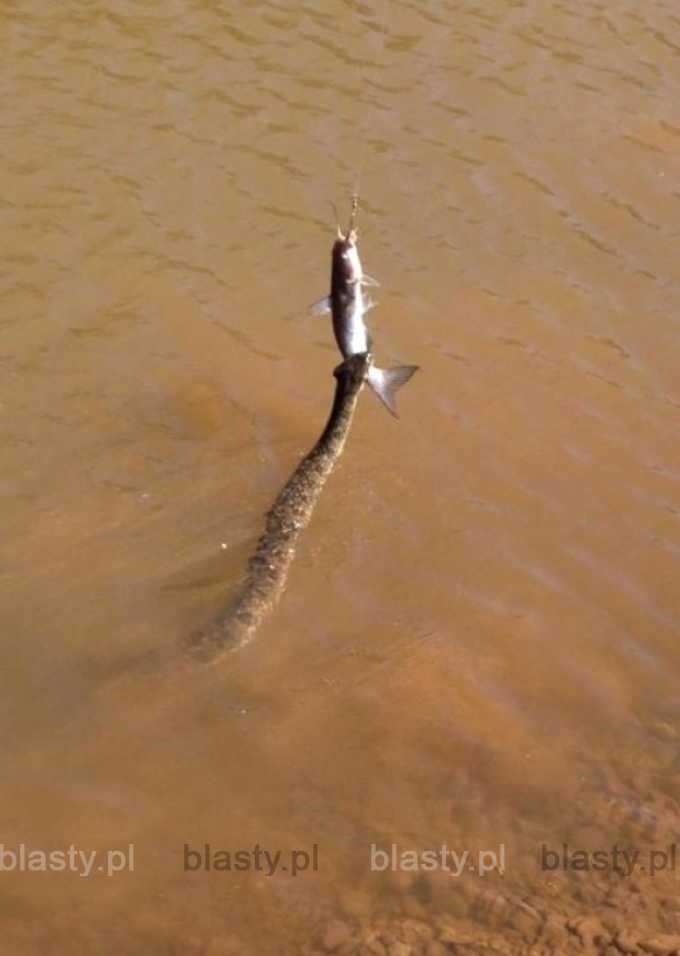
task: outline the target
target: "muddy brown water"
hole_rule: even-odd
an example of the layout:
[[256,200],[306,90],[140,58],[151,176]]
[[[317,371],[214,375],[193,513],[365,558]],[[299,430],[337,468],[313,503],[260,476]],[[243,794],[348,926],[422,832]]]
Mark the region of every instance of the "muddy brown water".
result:
[[[642,946],[665,953],[680,945],[679,861],[648,855],[680,843],[678,693],[680,618],[680,271],[677,242],[680,207],[680,17],[672,3],[435,2],[221,4],[195,1],[46,4],[30,0],[2,8],[1,252],[3,769],[0,951],[10,953],[221,953],[523,951]],[[398,424],[365,392],[344,456],[303,539],[282,603],[251,645],[215,668],[156,677],[127,668],[141,650],[165,651],[220,610],[238,583],[268,504],[325,422],[337,357],[328,321],[306,315],[306,307],[328,288],[333,199],[343,212],[361,171],[361,249],[366,269],[380,280],[380,307],[371,314],[378,363],[417,362],[423,369],[403,393]],[[370,847],[504,852],[504,873],[370,870]],[[316,870],[185,871],[183,847],[315,852]],[[98,851],[92,872],[11,868],[21,845],[25,852]],[[602,870],[542,869],[541,855],[563,848],[610,854]],[[134,844],[134,870],[107,876],[99,863]],[[611,867],[615,846],[640,853],[633,873]]]

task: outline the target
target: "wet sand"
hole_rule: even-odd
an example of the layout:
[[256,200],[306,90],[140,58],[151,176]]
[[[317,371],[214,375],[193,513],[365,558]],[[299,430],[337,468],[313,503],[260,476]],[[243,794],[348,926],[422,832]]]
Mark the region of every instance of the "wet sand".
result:
[[[3,382],[2,701],[4,851],[98,851],[93,873],[3,870],[1,951],[12,953],[376,953],[670,953],[680,949],[680,907],[672,846],[680,843],[679,665],[680,273],[675,246],[679,173],[680,20],[667,4],[560,7],[523,3],[305,7],[272,3],[230,10],[193,0],[162,8],[137,0],[107,11],[69,4],[50,10],[31,0],[2,17],[4,111],[0,301]],[[329,282],[332,198],[344,209],[360,168],[363,266],[382,283],[371,321],[378,364],[416,363],[423,370],[401,394],[399,424],[364,392],[348,444],[301,543],[283,599],[254,642],[222,666],[148,675],[133,666],[140,654],[171,655],[184,637],[219,614],[241,581],[267,507],[326,422],[337,357],[329,322],[306,314]],[[504,852],[504,872],[370,869],[371,847],[421,852],[444,846],[457,853]],[[186,870],[184,853],[211,848],[316,853],[317,870]],[[568,850],[607,854],[604,869],[542,868],[544,854]],[[132,845],[135,868],[106,876],[106,854]],[[639,853],[631,873],[612,866],[614,850]]]

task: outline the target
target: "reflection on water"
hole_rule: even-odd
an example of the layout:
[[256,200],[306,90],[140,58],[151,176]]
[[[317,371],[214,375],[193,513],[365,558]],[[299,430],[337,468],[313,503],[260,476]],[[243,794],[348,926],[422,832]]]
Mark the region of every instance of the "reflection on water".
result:
[[[680,279],[674,241],[679,197],[678,18],[668,4],[553,7],[528,2],[387,4],[384,40],[379,10],[363,5],[240,5],[238,11],[190,0],[167,7],[131,0],[112,10],[26,3],[5,15],[0,316],[3,327],[3,717],[6,783],[1,841],[6,849],[136,850],[134,873],[22,872],[3,856],[3,935],[9,952],[374,952],[509,951],[532,942],[560,951],[604,948],[621,931],[670,953],[680,922],[673,870],[541,870],[541,848],[667,848],[680,832],[677,677],[680,450],[677,443]],[[165,651],[218,610],[239,580],[269,502],[325,422],[336,358],[329,326],[305,311],[327,288],[333,199],[343,208],[358,174],[362,185],[362,251],[366,269],[381,280],[380,308],[371,314],[378,362],[417,361],[425,371],[403,395],[399,425],[364,395],[347,449],[303,541],[283,601],[253,644],[218,668],[153,675],[127,665],[145,651]],[[506,849],[505,874],[370,871],[370,847]],[[216,849],[319,850],[314,872],[184,871],[183,853],[207,844]]]

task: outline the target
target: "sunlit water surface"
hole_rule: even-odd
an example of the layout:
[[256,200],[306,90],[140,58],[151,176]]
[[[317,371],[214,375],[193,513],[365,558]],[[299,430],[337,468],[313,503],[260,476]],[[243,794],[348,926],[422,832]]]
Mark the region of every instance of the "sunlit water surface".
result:
[[[2,12],[1,258],[2,473],[3,809],[0,837],[6,849],[135,849],[133,873],[2,872],[3,943],[9,953],[294,953],[313,946],[333,918],[355,927],[407,914],[428,923],[445,916],[475,934],[532,935],[533,914],[607,914],[647,934],[680,932],[676,873],[617,875],[541,870],[541,847],[609,848],[617,842],[643,851],[680,840],[678,711],[680,523],[680,270],[677,239],[680,208],[680,18],[672,3],[406,2],[308,4],[127,0],[114,4],[23,2]],[[359,176],[361,249],[366,269],[382,283],[371,320],[378,363],[416,362],[423,369],[401,395],[399,424],[363,394],[348,446],[303,540],[282,603],[249,647],[206,672],[181,671],[159,679],[127,666],[141,650],[166,650],[221,609],[237,584],[269,503],[326,420],[337,354],[328,322],[305,311],[328,287],[335,200],[343,220]],[[505,875],[370,872],[370,847],[505,849]],[[317,850],[316,872],[185,872],[184,847]]]

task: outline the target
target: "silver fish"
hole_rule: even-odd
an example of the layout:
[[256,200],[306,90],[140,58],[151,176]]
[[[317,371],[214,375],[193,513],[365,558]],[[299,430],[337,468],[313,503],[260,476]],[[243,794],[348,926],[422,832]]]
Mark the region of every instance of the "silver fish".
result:
[[[338,346],[345,360],[354,355],[372,351],[372,339],[365,323],[365,315],[376,304],[363,293],[365,288],[379,284],[363,271],[358,251],[356,226],[357,198],[353,197],[351,219],[345,235],[338,227],[336,240],[332,250],[331,290],[329,296],[312,306],[314,314],[332,313],[333,329]],[[366,382],[394,417],[398,417],[395,400],[396,391],[410,380],[419,366],[411,365],[382,370],[371,363]]]

